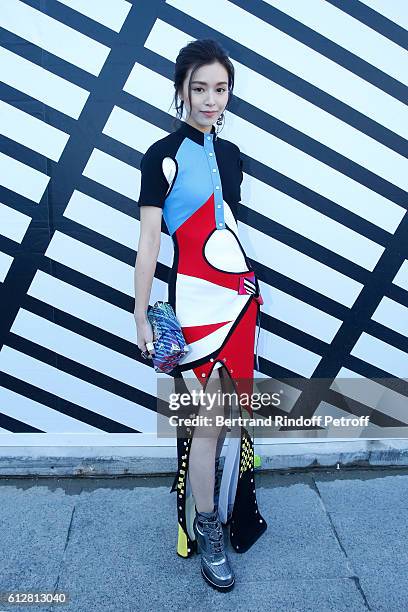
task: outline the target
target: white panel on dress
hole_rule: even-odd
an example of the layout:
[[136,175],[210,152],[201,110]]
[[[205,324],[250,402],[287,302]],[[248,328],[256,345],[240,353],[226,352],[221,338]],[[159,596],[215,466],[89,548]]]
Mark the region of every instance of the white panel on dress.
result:
[[198,392],[199,392],[201,388],[201,384],[196,375],[193,369],[191,369],[187,370],[181,371],[182,378],[183,378],[187,388],[190,393],[192,393],[194,389]]
[[215,230],[211,235],[205,244],[204,253],[207,260],[212,266],[221,271],[238,273],[249,271],[249,270],[237,238],[233,232],[228,230]]
[[167,192],[168,193],[174,179],[174,177],[176,173],[176,165],[175,161],[171,158],[169,157],[165,157],[162,162],[162,166],[163,172],[166,178],[169,185]]
[[235,321],[247,302],[252,296],[249,294],[238,295],[238,285],[236,290],[223,287],[200,278],[178,273],[176,280],[176,315],[182,327],[207,325],[229,321]]

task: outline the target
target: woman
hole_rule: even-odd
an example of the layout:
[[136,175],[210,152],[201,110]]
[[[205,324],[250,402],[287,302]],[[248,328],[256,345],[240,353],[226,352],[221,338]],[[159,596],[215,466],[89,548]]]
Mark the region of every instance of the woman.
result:
[[[240,150],[235,144],[219,137],[214,124],[221,125],[233,91],[234,69],[224,49],[215,40],[205,39],[190,43],[180,51],[175,64],[175,104],[179,120],[185,107],[187,117],[176,130],[150,146],[141,160],[141,186],[139,199],[141,230],[135,271],[137,343],[140,350],[154,354],[152,329],[146,315],[160,243],[162,213],[174,245],[175,256],[169,279],[169,300],[181,325],[189,350],[172,373],[177,392],[191,391],[191,379],[198,380],[205,392],[232,392],[238,397],[240,413],[243,405],[242,398],[252,393],[255,330],[262,301],[257,280],[238,237],[236,220],[243,174]],[[257,508],[254,478],[254,460],[252,440],[244,426],[238,426],[237,443],[230,440],[219,494],[218,464],[227,426],[215,424],[215,417],[212,424],[177,428],[178,469],[171,491],[177,492],[178,525],[177,554],[189,558],[197,549],[201,554],[201,571],[206,581],[217,590],[226,591],[233,587],[235,580],[233,569],[224,548],[222,523],[230,525],[230,542],[237,552],[247,551],[268,526]],[[202,401],[197,412],[193,407],[191,416],[208,416],[208,408]],[[213,407],[211,416],[224,413],[226,403]],[[244,404],[249,416],[253,415],[251,407]]]

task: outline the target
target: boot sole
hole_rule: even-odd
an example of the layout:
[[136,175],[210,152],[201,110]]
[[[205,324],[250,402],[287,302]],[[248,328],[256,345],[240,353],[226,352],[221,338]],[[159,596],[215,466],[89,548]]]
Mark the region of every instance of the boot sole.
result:
[[202,566],[201,568],[201,572],[203,577],[208,584],[213,588],[218,591],[222,592],[226,592],[231,591],[234,586],[235,582],[235,578],[233,582],[228,585],[224,587],[221,586],[211,581],[209,577],[204,572]]

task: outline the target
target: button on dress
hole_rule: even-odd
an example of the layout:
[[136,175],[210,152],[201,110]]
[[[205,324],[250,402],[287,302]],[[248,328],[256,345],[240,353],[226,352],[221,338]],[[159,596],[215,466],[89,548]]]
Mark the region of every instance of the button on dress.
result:
[[[208,381],[219,367],[225,367],[241,406],[246,410],[250,417],[255,416],[248,400],[253,389],[255,331],[260,315],[260,307],[263,302],[258,281],[239,239],[237,223],[237,208],[240,202],[240,186],[243,178],[241,152],[235,144],[218,136],[213,125],[210,132],[205,133],[182,121],[179,128],[151,145],[142,158],[139,206],[148,205],[162,208],[165,223],[174,245],[174,257],[168,280],[168,299],[180,323],[189,350],[170,375],[174,376],[176,393],[185,393],[192,389],[191,380],[199,381],[204,392]],[[246,552],[267,528],[267,523],[260,513],[256,498],[253,443],[247,428],[240,424],[235,440],[229,442],[222,475],[218,505],[221,521],[230,526],[230,541],[236,552]],[[170,492],[177,492],[178,537],[177,554],[183,557],[190,557],[197,548],[192,525],[195,514],[195,506],[188,474],[189,453],[195,427],[178,426],[177,439],[178,470]]]

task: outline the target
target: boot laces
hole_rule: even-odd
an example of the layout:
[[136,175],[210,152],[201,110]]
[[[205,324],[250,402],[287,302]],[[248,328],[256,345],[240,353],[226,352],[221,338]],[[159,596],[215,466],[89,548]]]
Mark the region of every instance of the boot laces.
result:
[[211,527],[209,534],[209,541],[210,541],[213,553],[217,554],[222,552],[222,542],[223,534],[222,529],[219,523],[214,523]]

